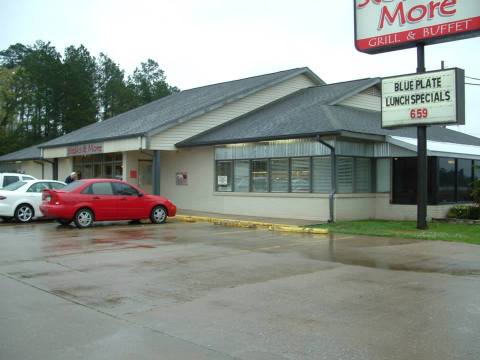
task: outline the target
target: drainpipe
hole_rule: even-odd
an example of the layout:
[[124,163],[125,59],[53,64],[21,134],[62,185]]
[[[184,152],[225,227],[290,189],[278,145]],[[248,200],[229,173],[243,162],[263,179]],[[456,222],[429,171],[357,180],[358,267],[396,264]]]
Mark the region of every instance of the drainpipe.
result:
[[330,149],[331,167],[331,191],[329,195],[329,211],[330,215],[328,223],[335,223],[335,205],[336,185],[337,181],[336,180],[336,156],[335,147],[322,140],[320,135],[317,135],[317,141]]

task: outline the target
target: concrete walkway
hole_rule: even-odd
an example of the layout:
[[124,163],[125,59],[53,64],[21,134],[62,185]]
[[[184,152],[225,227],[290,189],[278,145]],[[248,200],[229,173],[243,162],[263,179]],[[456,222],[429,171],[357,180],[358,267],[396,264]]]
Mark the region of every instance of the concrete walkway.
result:
[[287,219],[283,218],[273,218],[267,217],[249,216],[235,215],[210,212],[205,212],[179,209],[178,214],[182,215],[191,216],[195,216],[208,217],[228,219],[236,220],[249,221],[271,223],[291,225],[298,226],[317,224],[322,223],[318,221],[299,219],[291,218]]

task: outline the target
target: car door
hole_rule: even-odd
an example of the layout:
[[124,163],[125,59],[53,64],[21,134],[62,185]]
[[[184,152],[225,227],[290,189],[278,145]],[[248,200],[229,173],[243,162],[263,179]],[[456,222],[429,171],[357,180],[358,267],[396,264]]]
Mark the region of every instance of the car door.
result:
[[43,215],[39,208],[42,202],[42,194],[43,190],[49,189],[48,182],[38,182],[33,184],[26,190],[25,195],[26,201],[33,207],[34,211],[35,217],[39,217],[43,216]]
[[119,209],[121,215],[123,220],[135,220],[145,218],[147,211],[144,203],[143,198],[137,190],[128,184],[114,182],[116,183],[112,183],[114,190],[114,192],[120,202]]
[[119,199],[114,194],[111,182],[94,182],[81,193],[85,196],[85,202],[88,203],[94,212],[96,221],[101,221],[116,220],[120,219]]

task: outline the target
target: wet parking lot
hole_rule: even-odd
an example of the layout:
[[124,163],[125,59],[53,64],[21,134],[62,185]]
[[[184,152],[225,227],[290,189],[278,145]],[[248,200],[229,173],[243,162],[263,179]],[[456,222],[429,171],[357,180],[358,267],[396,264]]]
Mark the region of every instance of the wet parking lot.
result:
[[202,223],[168,223],[162,226],[121,224],[96,226],[90,229],[82,230],[40,221],[32,225],[0,224],[0,359],[304,359],[479,359],[480,348],[480,247],[473,245],[345,236],[284,234],[260,230],[228,228]]

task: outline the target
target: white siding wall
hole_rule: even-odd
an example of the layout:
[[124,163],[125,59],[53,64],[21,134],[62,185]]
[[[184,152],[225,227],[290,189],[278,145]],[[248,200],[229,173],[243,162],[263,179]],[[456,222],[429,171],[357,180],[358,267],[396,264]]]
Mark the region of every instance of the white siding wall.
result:
[[381,111],[381,98],[375,96],[364,94],[357,94],[339,103],[339,105],[347,106],[355,108],[365,109],[375,111]]
[[175,149],[175,144],[228,121],[236,118],[253,110],[294,92],[300,89],[312,86],[316,84],[305,75],[301,75],[269,88],[268,88],[248,97],[230,104],[184,123],[152,137],[150,144],[150,149],[163,150],[171,150]]

